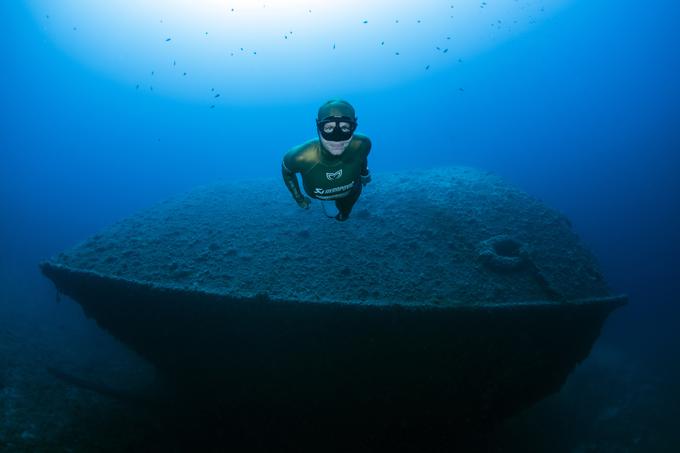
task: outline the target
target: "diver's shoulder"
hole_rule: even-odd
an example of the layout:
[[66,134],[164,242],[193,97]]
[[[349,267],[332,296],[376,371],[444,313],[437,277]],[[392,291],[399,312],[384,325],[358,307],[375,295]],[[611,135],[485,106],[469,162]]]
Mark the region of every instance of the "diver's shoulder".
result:
[[291,171],[300,171],[306,167],[315,164],[318,159],[318,140],[314,139],[311,139],[303,143],[293,147],[284,155],[284,163]]
[[353,136],[354,140],[356,140],[359,144],[363,145],[367,145],[369,146],[371,145],[371,141],[369,137],[363,134],[357,133],[356,132]]
[[356,150],[362,151],[367,154],[369,153],[372,146],[371,141],[369,137],[363,134],[355,133],[353,137],[353,142],[355,142]]

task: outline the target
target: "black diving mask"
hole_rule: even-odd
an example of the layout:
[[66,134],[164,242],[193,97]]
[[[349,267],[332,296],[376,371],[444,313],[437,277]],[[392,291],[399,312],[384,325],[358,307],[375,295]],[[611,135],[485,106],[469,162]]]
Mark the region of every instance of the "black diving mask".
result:
[[356,119],[344,116],[340,117],[334,116],[325,118],[322,120],[317,120],[317,128],[320,134],[325,140],[332,141],[344,141],[350,139],[356,129],[357,125]]

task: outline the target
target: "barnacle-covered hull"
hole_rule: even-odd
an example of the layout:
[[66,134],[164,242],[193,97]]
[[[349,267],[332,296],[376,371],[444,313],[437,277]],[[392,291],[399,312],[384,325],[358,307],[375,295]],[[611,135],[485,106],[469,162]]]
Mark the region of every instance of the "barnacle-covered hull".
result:
[[305,426],[350,427],[350,431],[395,439],[404,434],[443,436],[492,424],[558,390],[576,364],[587,356],[608,314],[627,300],[610,294],[589,252],[583,248],[564,217],[492,176],[469,169],[444,169],[417,173],[376,176],[372,187],[368,185],[349,222],[340,223],[314,212],[298,210],[275,180],[204,187],[124,220],[89,240],[41,265],[43,273],[108,331],[150,361],[194,400],[248,417],[270,414],[279,426],[291,431]]

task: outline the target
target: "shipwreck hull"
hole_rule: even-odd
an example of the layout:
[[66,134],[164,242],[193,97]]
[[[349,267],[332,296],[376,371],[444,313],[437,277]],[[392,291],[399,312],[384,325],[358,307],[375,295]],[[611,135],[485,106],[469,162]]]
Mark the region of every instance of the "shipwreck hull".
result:
[[[147,359],[178,386],[184,398],[220,409],[239,419],[271,417],[282,433],[313,426],[331,431],[341,425],[356,434],[395,440],[405,433],[415,436],[450,436],[487,427],[558,390],[577,363],[586,358],[609,312],[625,303],[627,298],[610,294],[591,256],[579,243],[565,218],[495,178],[465,168],[420,174],[440,185],[438,193],[405,222],[402,215],[412,210],[402,176],[385,177],[384,192],[362,201],[367,208],[343,224],[288,206],[285,194],[272,196],[282,207],[271,207],[267,190],[278,185],[260,182],[248,205],[260,200],[275,213],[241,212],[232,187],[205,189],[132,218],[41,265],[42,272],[55,283],[59,291],[73,298],[106,330]],[[329,254],[323,250],[336,250],[338,237],[344,246],[354,241],[365,254]],[[402,201],[394,223],[379,215],[381,207],[396,208],[395,197]],[[322,268],[318,273],[298,269],[315,263]],[[407,282],[395,291],[391,282]],[[279,265],[294,263],[295,270]],[[409,255],[400,246],[405,242]]]

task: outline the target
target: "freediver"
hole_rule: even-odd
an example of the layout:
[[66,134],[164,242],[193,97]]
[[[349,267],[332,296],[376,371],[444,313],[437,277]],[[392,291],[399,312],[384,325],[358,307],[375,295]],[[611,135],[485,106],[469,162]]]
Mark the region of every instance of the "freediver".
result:
[[[371,148],[371,141],[366,135],[355,133],[358,124],[354,108],[346,101],[337,99],[327,101],[319,108],[316,120],[318,139],[312,139],[289,150],[283,158],[282,171],[284,182],[299,206],[304,209],[309,209],[311,202],[310,197],[321,200],[334,200],[338,211],[335,219],[339,221],[347,220],[354,205],[360,196],[363,187],[372,180],[368,169],[367,158]],[[300,173],[304,189],[309,197],[304,196],[300,189],[296,173]]]

